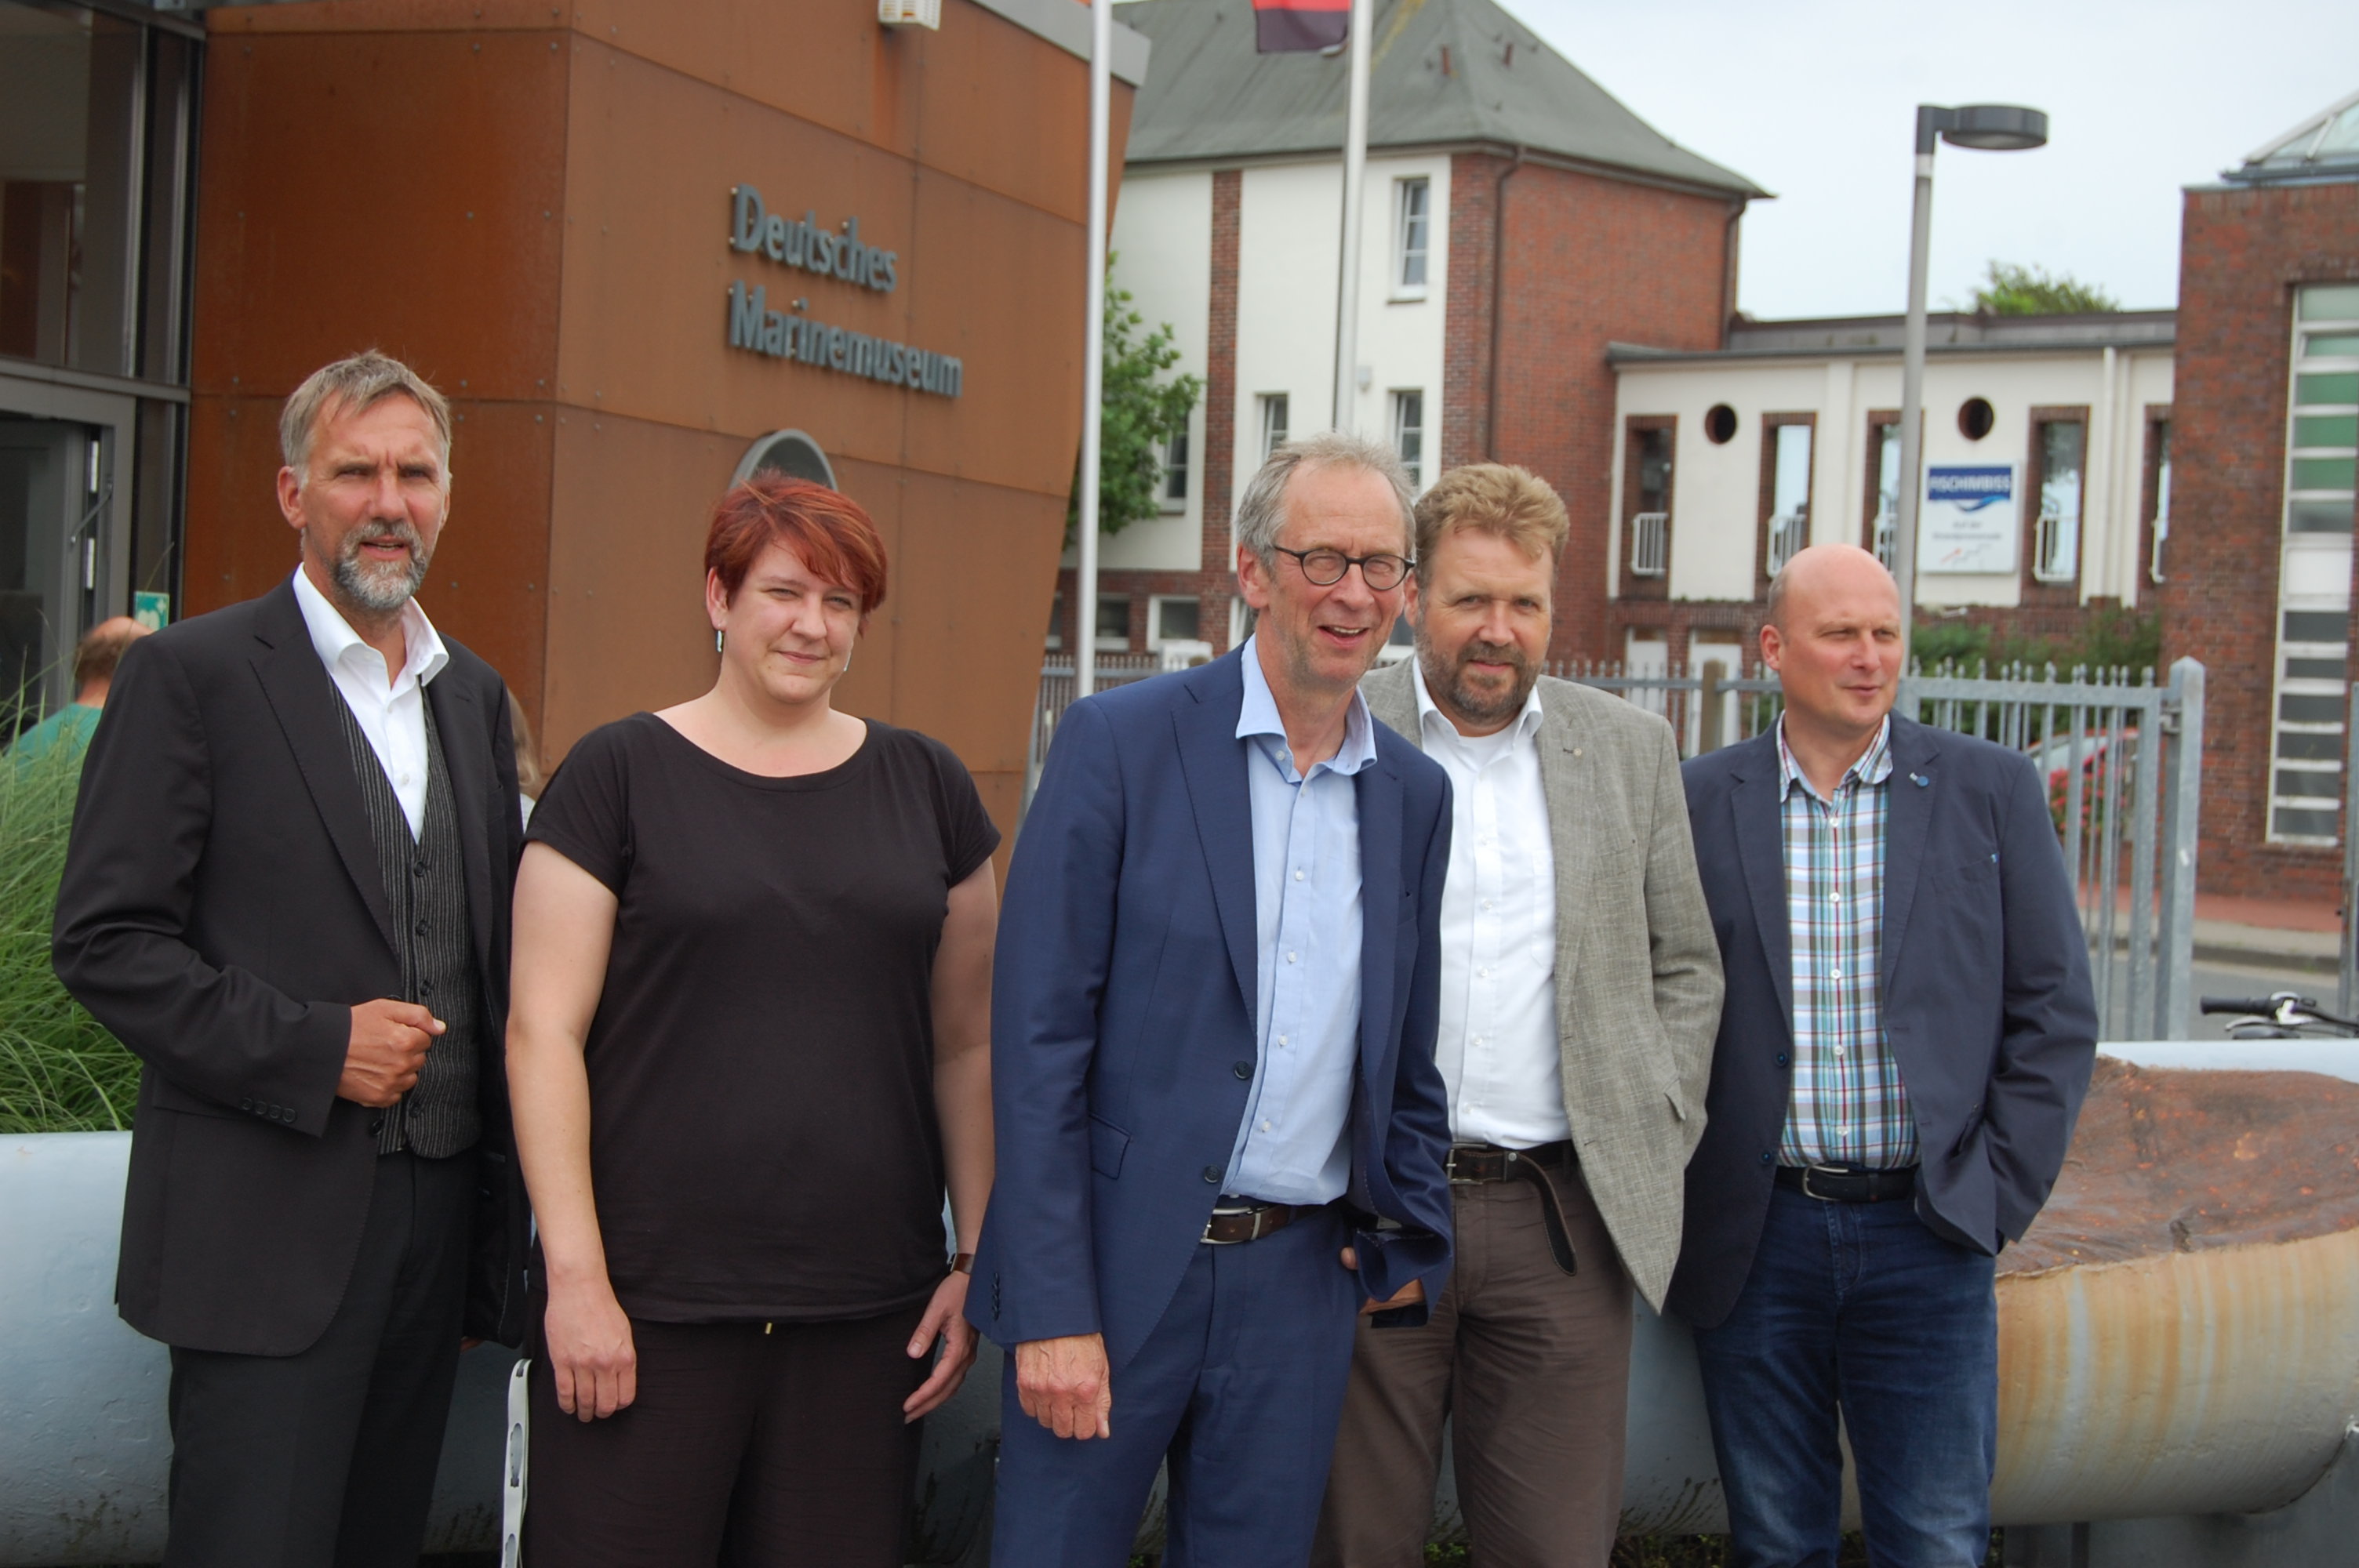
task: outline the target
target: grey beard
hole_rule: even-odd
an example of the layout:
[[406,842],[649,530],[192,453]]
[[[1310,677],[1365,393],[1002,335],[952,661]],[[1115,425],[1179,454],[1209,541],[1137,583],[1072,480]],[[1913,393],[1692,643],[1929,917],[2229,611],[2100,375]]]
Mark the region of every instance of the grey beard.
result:
[[[397,611],[412,598],[424,581],[429,565],[415,530],[406,526],[361,532],[348,536],[331,571],[334,583],[352,601],[376,613]],[[358,553],[364,543],[396,538],[410,546],[408,567],[364,567]]]

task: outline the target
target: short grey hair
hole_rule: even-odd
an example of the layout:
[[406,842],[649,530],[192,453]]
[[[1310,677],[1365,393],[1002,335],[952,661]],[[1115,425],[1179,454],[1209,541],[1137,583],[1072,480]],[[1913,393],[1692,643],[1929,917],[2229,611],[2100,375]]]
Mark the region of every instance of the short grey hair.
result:
[[392,395],[408,395],[428,414],[436,427],[447,484],[453,424],[448,402],[439,391],[402,362],[373,349],[333,362],[312,373],[288,398],[282,410],[279,429],[282,460],[301,478],[308,479],[307,461],[317,421],[331,403],[358,414]]
[[1274,451],[1249,481],[1238,505],[1234,536],[1265,563],[1274,567],[1276,542],[1285,522],[1285,495],[1288,482],[1299,469],[1337,467],[1361,470],[1380,475],[1391,487],[1402,519],[1404,556],[1414,556],[1415,525],[1411,481],[1397,454],[1386,443],[1338,431],[1324,431],[1287,443]]

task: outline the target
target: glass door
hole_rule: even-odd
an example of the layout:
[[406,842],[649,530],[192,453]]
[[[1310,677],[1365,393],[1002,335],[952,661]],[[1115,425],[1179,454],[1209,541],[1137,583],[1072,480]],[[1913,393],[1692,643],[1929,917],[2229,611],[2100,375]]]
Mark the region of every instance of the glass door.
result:
[[113,495],[104,431],[73,422],[0,415],[0,703],[13,710],[11,730],[71,698],[69,667],[75,642],[100,616]]

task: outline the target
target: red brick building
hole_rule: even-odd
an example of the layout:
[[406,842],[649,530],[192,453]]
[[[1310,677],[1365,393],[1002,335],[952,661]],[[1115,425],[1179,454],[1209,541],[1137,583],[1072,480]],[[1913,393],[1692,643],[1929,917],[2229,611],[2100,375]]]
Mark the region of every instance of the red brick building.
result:
[[2167,658],[2190,654],[2208,665],[2206,761],[2200,865],[2204,890],[2260,896],[2332,897],[2339,889],[2352,644],[2354,468],[2359,468],[2359,94],[2354,94],[2185,198],[2174,413],[2176,469],[2163,596]]
[[[1574,519],[1560,592],[1555,655],[1606,657],[1617,642],[1605,602],[1615,386],[1605,351],[1617,339],[1701,350],[1720,347],[1735,300],[1737,219],[1760,189],[1658,134],[1491,0],[1379,0],[1375,8],[1354,400],[1339,422],[1392,440],[1422,484],[1454,464],[1488,458],[1527,464],[1560,490]],[[1206,379],[1206,397],[1167,467],[1165,512],[1104,541],[1096,644],[1102,651],[1223,650],[1241,631],[1228,523],[1238,493],[1274,443],[1332,425],[1345,60],[1311,54],[1257,56],[1248,0],[1138,0],[1118,15],[1154,41],[1154,64],[1136,103],[1114,228],[1114,277],[1150,324],[1171,324],[1185,370]],[[1070,568],[1049,619],[1051,646],[1071,647]]]

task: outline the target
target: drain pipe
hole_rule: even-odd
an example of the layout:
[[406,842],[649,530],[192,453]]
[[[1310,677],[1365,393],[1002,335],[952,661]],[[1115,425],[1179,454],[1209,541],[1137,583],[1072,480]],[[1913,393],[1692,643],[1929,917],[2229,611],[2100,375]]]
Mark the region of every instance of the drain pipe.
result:
[[1485,420],[1485,444],[1488,460],[1500,461],[1498,433],[1499,413],[1498,394],[1503,311],[1505,189],[1509,179],[1524,167],[1528,148],[1520,145],[1516,147],[1512,164],[1499,175],[1495,183],[1494,210],[1493,281]]

